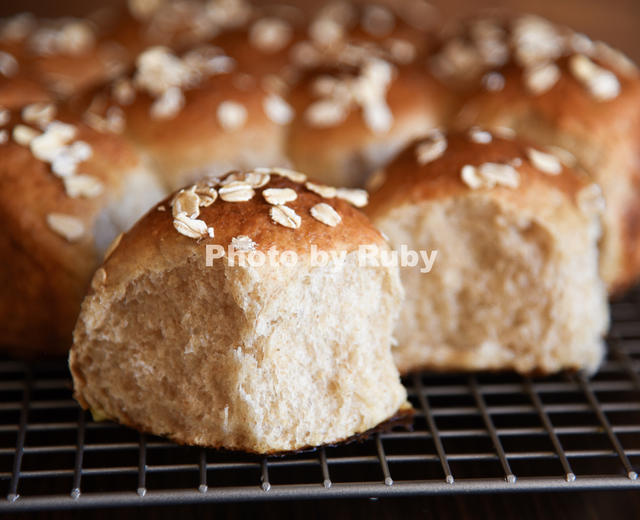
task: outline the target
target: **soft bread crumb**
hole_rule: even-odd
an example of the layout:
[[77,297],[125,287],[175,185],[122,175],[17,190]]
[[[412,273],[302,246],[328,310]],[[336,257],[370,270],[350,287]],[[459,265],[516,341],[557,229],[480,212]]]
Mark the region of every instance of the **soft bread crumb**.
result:
[[406,395],[390,356],[390,340],[402,293],[396,269],[363,268],[356,265],[356,253],[350,253],[343,267],[310,267],[302,263],[293,268],[247,268],[223,266],[222,260],[207,269],[200,258],[186,259],[184,263],[163,271],[142,270],[137,277],[118,287],[100,288],[85,300],[70,359],[77,397],[82,404],[120,422],[185,443],[265,453],[298,449],[338,441],[369,430],[390,417],[405,403]]
[[423,275],[417,268],[403,267],[400,274],[406,290],[406,299],[395,334],[399,345],[392,351],[401,373],[422,368],[442,370],[492,370],[513,369],[522,373],[539,372],[547,373],[567,368],[594,371],[600,364],[604,351],[602,338],[608,326],[608,315],[603,287],[597,276],[597,256],[595,244],[598,234],[597,221],[590,226],[558,199],[554,211],[533,215],[510,208],[480,194],[398,207],[376,221],[395,247],[405,244],[414,249],[438,250],[438,257],[431,272]]

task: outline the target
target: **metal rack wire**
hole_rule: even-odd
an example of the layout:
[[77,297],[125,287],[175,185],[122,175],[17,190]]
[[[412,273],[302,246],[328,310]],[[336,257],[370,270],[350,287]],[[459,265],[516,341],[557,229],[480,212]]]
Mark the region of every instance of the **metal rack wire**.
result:
[[30,364],[0,360],[0,485],[4,499],[0,498],[0,511],[87,507],[305,498],[356,497],[450,493],[640,488],[636,472],[640,462],[640,290],[612,305],[613,323],[609,344],[609,356],[597,375],[589,380],[577,373],[544,378],[525,378],[511,374],[416,374],[404,380],[417,411],[412,432],[401,428],[375,435],[366,441],[283,457],[260,457],[180,446],[109,423],[96,423],[72,401],[68,370],[64,361]]

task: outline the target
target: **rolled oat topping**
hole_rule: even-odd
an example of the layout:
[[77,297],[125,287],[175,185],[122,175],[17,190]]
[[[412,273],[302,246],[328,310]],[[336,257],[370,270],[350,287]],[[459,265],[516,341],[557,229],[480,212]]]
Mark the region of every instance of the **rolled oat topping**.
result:
[[119,79],[115,80],[112,86],[112,92],[115,99],[119,104],[124,105],[129,105],[134,101],[136,96],[136,91],[130,79],[124,78]]
[[516,134],[515,130],[509,127],[503,126],[498,126],[491,129],[497,135],[503,139],[511,140],[515,138]]
[[492,142],[492,136],[490,132],[481,129],[477,127],[472,127],[469,131],[469,137],[471,141],[476,143],[483,144],[487,144]]
[[160,96],[168,89],[172,87],[181,87],[189,83],[192,78],[192,72],[189,68],[180,58],[176,56],[167,48],[158,46],[149,48],[138,56],[136,72],[133,81],[136,86],[154,96]]
[[76,128],[72,125],[54,121],[48,125],[43,133],[35,137],[30,141],[29,145],[32,152],[35,157],[43,161],[52,162],[56,157],[69,142],[73,140],[76,134]]
[[385,7],[377,5],[370,5],[365,7],[361,22],[364,31],[376,37],[383,37],[392,32],[395,26],[395,18],[392,12]]
[[324,203],[320,203],[315,205],[310,209],[310,213],[312,217],[319,221],[328,226],[333,227],[337,226],[341,221],[340,215],[336,212],[334,208],[328,204]]
[[95,36],[91,25],[86,20],[72,19],[67,20],[63,20],[62,24],[54,27],[41,27],[31,34],[29,38],[29,45],[34,52],[39,55],[65,54],[74,55],[85,53],[94,47],[95,43]]
[[220,181],[220,186],[225,186],[234,182],[239,181],[248,184],[251,188],[257,189],[266,185],[270,180],[270,175],[271,169],[267,168],[257,168],[252,171],[246,172],[234,172],[227,175]]
[[605,209],[605,200],[603,196],[602,191],[599,185],[592,183],[580,190],[577,195],[577,205],[582,212],[587,215],[598,214],[602,214]]
[[336,196],[337,192],[336,188],[332,186],[318,184],[311,182],[306,182],[305,186],[308,190],[313,192],[325,198],[332,198]]
[[23,146],[29,146],[34,139],[41,134],[34,129],[25,125],[19,124],[14,127],[12,132],[12,136],[15,142]]
[[519,185],[519,175],[517,171],[513,166],[506,164],[492,163],[488,162],[477,167],[470,165],[465,165],[461,171],[461,178],[471,189],[492,188],[496,186],[502,186],[516,189]]
[[286,21],[276,18],[264,18],[255,22],[251,27],[249,33],[249,40],[251,44],[260,50],[267,53],[274,53],[284,48],[290,41],[292,37],[292,28]]
[[0,126],[4,125],[8,123],[11,117],[11,112],[7,109],[0,107]]
[[75,174],[80,163],[89,159],[92,155],[92,149],[90,145],[83,141],[76,141],[68,145],[60,147],[56,152],[51,162],[51,170],[56,176],[63,177],[67,177]]
[[19,67],[18,63],[14,56],[9,53],[4,51],[0,51],[0,75],[9,78],[18,73]]
[[270,211],[270,216],[274,222],[288,228],[296,229],[300,227],[301,221],[301,217],[296,214],[294,210],[284,205],[278,205],[276,206],[271,206]]
[[104,184],[94,176],[82,174],[68,176],[63,178],[64,187],[68,196],[72,198],[91,198],[96,197],[102,194],[104,190]]
[[570,57],[569,66],[571,71],[578,81],[580,81],[594,98],[600,101],[607,101],[616,98],[620,92],[620,84],[615,74],[610,71],[599,66],[586,56],[581,54],[577,54]]
[[416,154],[418,163],[422,165],[429,163],[437,159],[443,155],[447,148],[447,141],[445,135],[440,131],[434,131],[416,146]]
[[307,178],[306,174],[300,172],[285,168],[279,167],[274,167],[269,170],[273,173],[282,176],[296,183],[301,183],[305,182]]
[[542,63],[524,70],[524,81],[526,86],[531,93],[535,95],[539,95],[544,93],[551,89],[557,82],[560,77],[560,70],[554,63]]
[[179,214],[183,213],[191,219],[196,219],[200,213],[200,200],[199,196],[195,191],[195,185],[192,189],[182,190],[175,196],[172,202],[172,213],[175,219]]
[[165,91],[155,100],[151,106],[150,112],[152,119],[169,119],[175,117],[183,107],[185,103],[185,99],[181,89],[176,87],[171,87]]
[[599,41],[594,43],[594,48],[593,52],[595,57],[616,71],[624,76],[630,77],[634,77],[638,75],[638,67],[632,60],[619,50],[613,48],[604,42]]
[[226,131],[233,131],[242,128],[245,124],[248,116],[246,108],[240,103],[232,101],[224,101],[217,107],[217,115],[218,121],[223,129]]
[[375,191],[383,185],[387,177],[387,172],[383,169],[379,169],[372,174],[366,183],[366,187],[369,192]]
[[557,146],[547,146],[546,148],[549,152],[555,156],[566,166],[570,168],[575,167],[577,163],[577,159],[572,153],[565,149]]
[[368,204],[368,193],[366,190],[360,189],[338,188],[336,191],[336,197],[344,200],[348,202],[355,207],[361,208]]
[[539,170],[547,174],[556,175],[562,173],[562,166],[560,160],[554,155],[542,152],[533,148],[528,148],[527,152],[527,156],[532,164]]
[[322,128],[334,126],[338,125],[346,119],[347,109],[345,105],[335,100],[321,100],[315,102],[308,107],[305,112],[305,116],[306,120],[310,125]]
[[190,238],[197,239],[207,236],[213,237],[213,228],[207,226],[207,224],[202,220],[189,218],[186,213],[183,212],[174,217],[173,224],[176,230],[181,234]]
[[393,116],[386,100],[386,95],[394,75],[395,69],[392,64],[380,58],[369,56],[363,59],[357,60],[357,74],[338,77],[328,76],[320,76],[311,86],[315,94],[322,98],[314,102],[305,110],[305,118],[310,125],[320,127],[329,127],[338,125],[344,121],[352,107],[361,107],[366,126],[373,132],[380,133],[388,131],[393,123]]
[[291,122],[294,116],[294,113],[292,108],[280,95],[270,94],[264,99],[263,106],[265,113],[270,120],[279,125],[285,125]]
[[46,217],[47,224],[52,230],[70,242],[73,242],[78,240],[84,235],[85,229],[83,222],[75,216],[59,213],[49,213]]
[[250,200],[256,194],[250,184],[242,181],[233,181],[218,188],[218,194],[223,201],[232,202],[242,202]]
[[505,79],[503,75],[497,72],[489,72],[484,75],[482,79],[482,83],[485,89],[491,92],[495,92],[503,90],[505,83]]
[[215,187],[217,185],[217,181],[210,179],[205,179],[192,186],[194,193],[198,195],[199,199],[199,207],[207,207],[213,204],[218,197],[218,193]]
[[50,103],[36,103],[25,106],[22,110],[22,118],[25,122],[36,125],[43,128],[52,121],[56,114],[56,106]]
[[282,205],[297,199],[297,195],[296,191],[290,188],[271,188],[263,190],[262,194],[264,198],[269,204],[276,205]]

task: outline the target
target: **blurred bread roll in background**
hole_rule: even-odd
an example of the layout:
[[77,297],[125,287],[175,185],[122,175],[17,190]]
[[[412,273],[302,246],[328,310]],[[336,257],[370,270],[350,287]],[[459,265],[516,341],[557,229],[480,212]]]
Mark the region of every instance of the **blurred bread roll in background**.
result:
[[287,152],[294,166],[308,171],[314,176],[336,184],[348,186],[364,186],[372,173],[382,166],[409,141],[433,128],[443,124],[452,108],[452,96],[438,81],[428,74],[426,67],[412,64],[399,66],[371,55],[355,66],[315,71],[293,89],[290,98],[296,115],[290,127],[287,143]]
[[40,354],[62,354],[69,349],[72,330],[90,279],[112,241],[165,193],[134,148],[115,134],[97,132],[51,103],[28,105],[18,112],[0,111],[3,123],[0,127],[0,212],[4,224],[0,233],[0,253],[4,259],[0,273],[0,321],[2,328],[0,342],[7,350],[24,357]]
[[290,118],[290,107],[278,93],[264,90],[256,78],[236,69],[234,60],[218,47],[203,45],[180,55],[164,47],[152,47],[138,56],[135,69],[127,76],[118,79],[97,92],[92,92],[80,105],[79,113],[89,124],[108,125],[113,120],[112,130],[123,135],[143,151],[168,186],[174,189],[199,177],[224,173],[231,168],[252,168],[260,165],[277,166],[286,163],[283,147],[285,126]]

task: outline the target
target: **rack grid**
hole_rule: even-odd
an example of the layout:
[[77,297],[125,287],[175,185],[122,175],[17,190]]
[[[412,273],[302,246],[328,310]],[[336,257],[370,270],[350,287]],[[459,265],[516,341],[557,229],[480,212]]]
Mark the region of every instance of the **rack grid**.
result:
[[364,441],[281,457],[266,457],[181,446],[110,423],[97,423],[72,400],[69,372],[64,359],[30,364],[0,359],[0,511],[30,510],[258,500],[417,495],[465,493],[640,488],[637,472],[640,465],[640,290],[613,304],[608,357],[597,374],[589,379],[579,373],[564,373],[545,378],[522,377],[515,374],[447,374],[417,373],[404,380],[416,412],[412,431],[398,427],[388,432],[375,434]]

